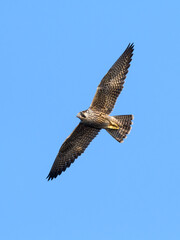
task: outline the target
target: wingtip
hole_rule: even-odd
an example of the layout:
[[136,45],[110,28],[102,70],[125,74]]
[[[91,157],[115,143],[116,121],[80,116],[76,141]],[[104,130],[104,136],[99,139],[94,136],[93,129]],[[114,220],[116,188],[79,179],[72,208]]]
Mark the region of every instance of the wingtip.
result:
[[126,49],[129,50],[127,49],[131,49],[132,53],[134,50],[134,45],[135,47],[134,43],[129,43]]
[[135,43],[134,45],[134,41],[133,43],[129,43],[129,47],[133,49],[134,49]]
[[48,175],[46,178],[48,182],[50,179],[52,180],[50,176]]
[[[62,171],[58,172],[56,172],[50,171],[50,172],[46,178],[48,182],[49,181],[51,180],[51,181],[56,178],[58,178],[56,177],[62,173]],[[64,171],[65,171],[65,170],[64,169]]]
[[55,179],[55,176],[53,176],[49,173],[47,177],[46,176],[47,181],[51,181],[50,180],[52,181],[54,177]]

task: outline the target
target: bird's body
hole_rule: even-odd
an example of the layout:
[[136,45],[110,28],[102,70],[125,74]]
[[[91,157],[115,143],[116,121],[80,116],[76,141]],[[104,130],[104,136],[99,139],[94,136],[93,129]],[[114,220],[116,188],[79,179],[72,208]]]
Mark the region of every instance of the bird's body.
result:
[[113,117],[106,114],[98,111],[94,111],[89,108],[88,110],[80,112],[77,116],[82,122],[84,124],[101,129],[105,129],[109,128],[114,129],[118,129],[118,127],[117,120]]
[[48,176],[48,180],[55,178],[68,168],[72,164],[76,158],[82,154],[93,139],[94,139],[101,129],[104,129],[113,137],[119,142],[123,142],[123,140],[129,132],[131,128],[133,116],[131,115],[126,115],[110,116],[110,114],[121,91],[122,91],[125,78],[132,59],[134,44],[129,44],[125,51],[121,56],[115,63],[104,77],[100,83],[97,89],[96,93],[92,102],[90,106],[87,110],[79,112],[76,116],[81,120],[79,124],[62,145],[52,167]]

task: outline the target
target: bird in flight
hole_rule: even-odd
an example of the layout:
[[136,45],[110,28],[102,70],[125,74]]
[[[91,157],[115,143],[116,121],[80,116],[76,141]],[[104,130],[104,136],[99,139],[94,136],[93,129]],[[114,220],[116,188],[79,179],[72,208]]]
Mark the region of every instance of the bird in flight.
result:
[[120,57],[114,64],[107,73],[101,81],[97,89],[96,93],[92,102],[90,106],[87,110],[79,112],[77,116],[81,121],[71,134],[67,138],[62,145],[49,173],[47,177],[48,180],[55,178],[68,168],[74,161],[79,156],[83,153],[93,139],[94,139],[101,129],[104,129],[113,137],[119,142],[121,143],[126,136],[130,131],[133,118],[133,115],[125,115],[111,116],[109,115],[113,109],[116,101],[121,91],[122,91],[128,69],[133,56],[134,44],[129,44],[126,49]]

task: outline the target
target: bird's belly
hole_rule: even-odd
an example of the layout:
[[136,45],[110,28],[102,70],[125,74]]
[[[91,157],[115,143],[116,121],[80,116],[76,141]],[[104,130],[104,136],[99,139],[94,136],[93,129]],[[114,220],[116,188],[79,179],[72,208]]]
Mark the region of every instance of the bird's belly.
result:
[[106,116],[95,114],[97,115],[91,116],[85,119],[84,123],[91,126],[98,128],[108,128],[108,127],[110,123],[108,119],[107,117],[106,119]]

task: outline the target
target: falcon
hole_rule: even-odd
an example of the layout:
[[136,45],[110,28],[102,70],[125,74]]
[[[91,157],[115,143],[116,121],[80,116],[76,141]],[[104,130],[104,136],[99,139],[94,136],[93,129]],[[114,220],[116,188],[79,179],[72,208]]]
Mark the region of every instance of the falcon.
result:
[[134,44],[129,44],[126,49],[120,57],[114,64],[107,73],[101,81],[97,89],[96,93],[92,102],[90,106],[87,110],[79,112],[77,116],[81,121],[71,134],[66,139],[62,145],[49,173],[47,177],[48,180],[55,178],[68,168],[75,160],[79,156],[83,153],[93,139],[94,139],[101,129],[105,129],[111,136],[115,138],[118,142],[122,143],[127,134],[130,132],[133,118],[133,115],[125,115],[111,116],[109,115],[113,109],[116,101],[121,91],[122,91],[128,69],[133,56]]

